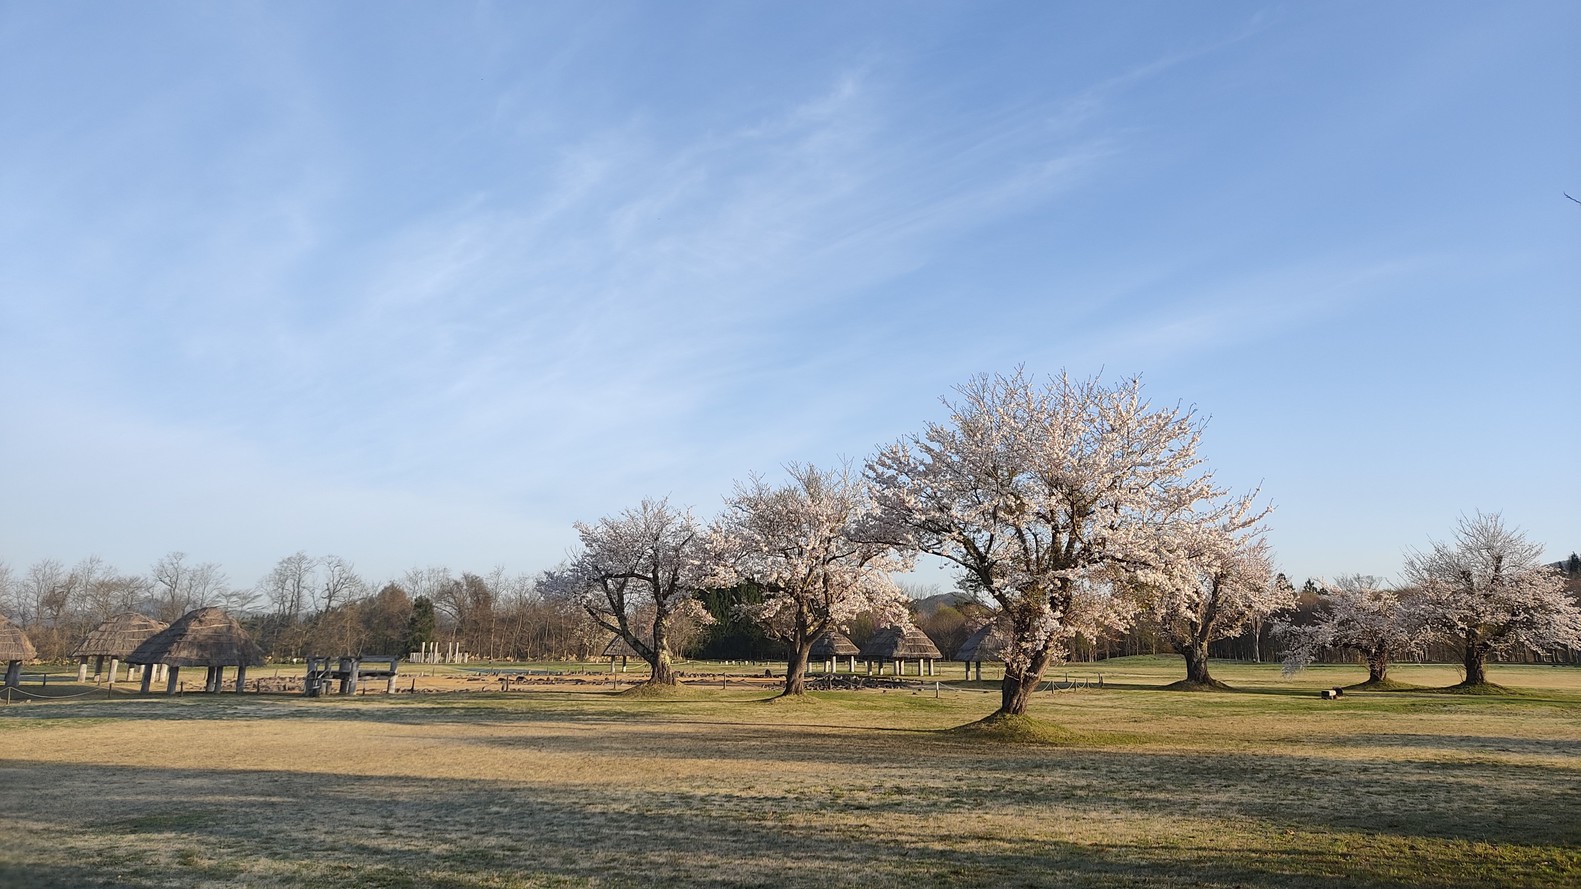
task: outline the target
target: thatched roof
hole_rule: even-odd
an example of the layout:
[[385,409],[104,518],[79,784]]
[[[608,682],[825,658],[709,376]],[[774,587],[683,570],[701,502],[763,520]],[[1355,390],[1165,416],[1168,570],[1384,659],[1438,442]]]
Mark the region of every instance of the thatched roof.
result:
[[990,621],[969,635],[956,653],[954,660],[970,662],[979,661],[1003,661],[1002,653],[1009,642],[1009,634],[1000,621]]
[[71,652],[71,657],[93,657],[98,656],[125,659],[150,637],[168,627],[166,623],[135,612],[123,612],[104,621],[88,634]]
[[207,607],[189,612],[167,628],[149,638],[126,658],[127,662],[137,664],[161,664],[178,667],[199,666],[254,666],[263,664],[263,653],[236,621],[219,608]]
[[[602,657],[617,657],[640,658],[640,654],[631,647],[624,637],[614,636],[603,650]],[[649,640],[643,640],[646,644]]]
[[882,628],[876,631],[860,649],[859,656],[870,660],[901,660],[942,659],[942,655],[930,638],[914,624],[908,622],[903,625]]
[[858,655],[860,650],[848,637],[836,630],[831,630],[814,642],[810,650],[810,657],[814,660],[828,660],[838,657],[848,657]]
[[15,661],[30,661],[36,658],[36,649],[21,629],[0,614],[0,663]]

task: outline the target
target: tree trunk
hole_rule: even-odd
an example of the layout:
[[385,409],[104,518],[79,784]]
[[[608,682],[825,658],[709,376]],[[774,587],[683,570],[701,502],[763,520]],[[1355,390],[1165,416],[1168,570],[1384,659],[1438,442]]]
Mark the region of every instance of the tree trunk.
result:
[[1184,657],[1187,671],[1186,682],[1196,684],[1212,684],[1213,681],[1209,673],[1208,660],[1208,647],[1205,643],[1193,642],[1180,647],[1181,653]]
[[1051,659],[1050,653],[1046,648],[1034,655],[1024,671],[1018,671],[1007,663],[1001,685],[1001,704],[998,713],[1004,715],[1021,715],[1025,713],[1030,696],[1036,690]]
[[1378,683],[1386,681],[1389,662],[1387,654],[1380,652],[1373,652],[1366,657],[1369,674],[1368,683]]
[[1478,641],[1473,633],[1467,632],[1464,659],[1465,678],[1461,684],[1465,686],[1470,686],[1487,684],[1485,663],[1487,655],[1487,649]]
[[678,681],[671,664],[671,654],[663,647],[654,647],[653,652],[654,657],[650,662],[650,676],[646,683],[652,685],[676,685]]
[[813,641],[810,637],[795,641],[792,645],[787,667],[787,673],[781,697],[802,695],[806,693],[805,675],[807,671],[810,658],[810,651]]

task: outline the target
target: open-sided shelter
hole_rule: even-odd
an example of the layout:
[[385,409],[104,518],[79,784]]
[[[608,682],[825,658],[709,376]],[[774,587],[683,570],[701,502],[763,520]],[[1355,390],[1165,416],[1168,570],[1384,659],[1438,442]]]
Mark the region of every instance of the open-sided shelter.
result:
[[810,659],[824,662],[826,672],[834,672],[836,661],[840,658],[849,658],[849,671],[855,672],[856,659],[861,650],[846,636],[837,630],[830,630],[815,641],[810,650]]
[[93,657],[95,681],[104,671],[104,662],[109,659],[109,678],[112,683],[117,679],[120,663],[128,658],[144,642],[169,626],[165,622],[131,611],[114,615],[98,625],[73,649],[70,655],[79,659],[78,682],[85,681],[89,659]]
[[977,680],[982,680],[981,666],[983,661],[988,660],[1003,662],[1003,652],[1010,639],[1009,632],[1001,621],[995,620],[986,623],[967,637],[956,654],[954,660],[965,662],[967,678],[972,679],[974,666]]
[[[225,667],[236,667],[235,688],[238,693],[243,689],[246,667],[263,665],[263,653],[238,623],[220,608],[206,607],[190,612],[140,645],[127,659],[129,663],[144,665],[162,665],[168,668],[167,694],[173,694],[178,687],[180,668],[204,666],[207,670],[205,691],[220,692]],[[148,692],[153,671],[144,669],[142,691]]]
[[620,663],[620,672],[626,672],[629,658],[637,658],[641,659],[641,655],[621,636],[614,636],[603,650],[603,656],[610,658],[610,673],[615,672],[615,665],[617,658]]
[[6,664],[3,687],[15,687],[19,684],[21,664],[36,658],[36,649],[21,628],[12,623],[0,614],[0,661]]
[[881,628],[874,633],[860,649],[859,656],[866,661],[870,673],[874,663],[878,663],[878,674],[882,675],[885,662],[891,663],[896,676],[904,674],[906,662],[916,660],[918,665],[918,675],[934,675],[934,662],[942,658],[942,654],[928,636],[913,623],[907,621],[899,625]]

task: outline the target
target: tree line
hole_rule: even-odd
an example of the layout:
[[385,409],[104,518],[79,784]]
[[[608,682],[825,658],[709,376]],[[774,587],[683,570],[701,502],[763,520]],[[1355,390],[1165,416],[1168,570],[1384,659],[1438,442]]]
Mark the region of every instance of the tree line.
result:
[[[860,640],[875,627],[911,619],[951,655],[967,634],[991,622],[1005,665],[1000,711],[1017,715],[1052,662],[1169,650],[1185,658],[1184,688],[1213,687],[1209,657],[1283,658],[1292,669],[1318,659],[1444,656],[1462,663],[1470,684],[1484,682],[1487,658],[1567,656],[1581,648],[1581,615],[1574,598],[1581,565],[1574,555],[1562,571],[1535,563],[1540,549],[1493,515],[1464,518],[1453,540],[1408,555],[1402,588],[1359,577],[1309,581],[1300,591],[1274,569],[1259,492],[1233,493],[1218,485],[1199,450],[1203,423],[1192,409],[1149,404],[1135,378],[1112,384],[1059,376],[1040,382],[1019,371],[1007,376],[979,376],[945,400],[950,417],[881,449],[865,461],[826,468],[793,463],[778,483],[753,475],[726,497],[722,513],[706,519],[660,498],[575,527],[582,544],[566,563],[536,576],[414,568],[398,578],[370,585],[345,558],[293,553],[250,587],[233,586],[219,566],[170,552],[143,574],[124,574],[93,556],[71,567],[46,559],[17,574],[0,562],[0,605],[29,632],[44,657],[60,657],[94,624],[117,611],[137,610],[169,622],[197,605],[217,604],[242,616],[271,657],[290,658],[312,653],[405,653],[427,642],[451,642],[488,659],[581,659],[597,655],[614,636],[648,662],[653,685],[673,684],[677,655],[788,660],[785,694],[797,694],[815,640],[837,628]],[[956,600],[920,613],[892,578],[925,552],[956,567]],[[1380,620],[1396,636],[1374,639]]]

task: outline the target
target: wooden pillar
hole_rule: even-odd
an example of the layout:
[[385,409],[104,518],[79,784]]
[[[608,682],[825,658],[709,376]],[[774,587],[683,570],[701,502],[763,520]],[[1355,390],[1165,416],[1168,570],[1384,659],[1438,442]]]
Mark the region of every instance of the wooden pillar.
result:
[[[88,659],[86,655],[79,659],[79,668],[77,678],[77,682],[82,683],[86,681],[87,677],[87,667]],[[97,671],[95,677],[97,680]]]
[[140,690],[142,694],[149,694],[155,671],[153,665],[144,664],[142,668],[141,685]]
[[118,658],[110,657],[109,676],[109,680],[112,685],[117,680],[120,668],[120,663]]
[[871,676],[873,672],[873,665],[872,661],[865,661],[866,671],[866,675]]
[[179,675],[179,666],[171,665],[165,665],[168,679],[165,693],[172,696],[176,691],[178,687]]
[[849,660],[849,664],[850,672],[854,674],[856,669],[856,655],[851,655]]
[[218,690],[219,682],[219,676],[223,668],[210,665],[206,667],[206,672],[204,690],[205,693],[212,693]]
[[246,668],[246,664],[239,664],[236,669],[235,686],[235,692],[239,694],[244,691]]
[[357,692],[360,669],[360,660],[355,658],[346,658],[341,660],[341,665],[345,677],[342,681],[341,689],[342,694],[353,695]]

